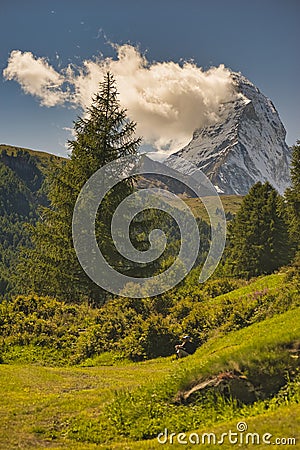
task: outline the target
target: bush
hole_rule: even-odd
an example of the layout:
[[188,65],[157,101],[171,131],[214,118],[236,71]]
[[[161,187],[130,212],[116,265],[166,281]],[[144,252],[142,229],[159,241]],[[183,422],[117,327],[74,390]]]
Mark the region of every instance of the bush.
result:
[[178,343],[178,326],[170,323],[168,320],[161,315],[157,314],[153,314],[145,320],[137,322],[129,334],[126,335],[125,338],[120,341],[118,348],[127,357],[135,361],[139,361],[139,360],[171,355],[174,351],[175,344]]
[[[120,298],[114,299],[99,308],[93,308],[85,304],[70,305],[49,297],[39,297],[35,295],[19,296],[14,300],[0,302],[0,336],[3,342],[2,349],[4,360],[25,359],[30,362],[30,354],[34,361],[47,364],[57,359],[60,364],[81,364],[108,352],[136,361],[170,355],[174,354],[174,345],[179,342],[181,334],[190,334],[197,346],[201,345],[214,335],[240,329],[287,310],[300,304],[299,293],[299,280],[297,270],[287,268],[284,274],[272,275],[245,285],[238,280],[220,279],[209,281],[203,285],[191,283],[197,281],[196,272],[189,278],[186,287],[183,282],[179,287],[157,297],[141,299]],[[25,347],[31,347],[30,351],[26,352]],[[23,345],[24,352],[19,351]],[[242,284],[243,287],[233,290]]]
[[205,296],[205,294],[209,297],[213,298],[232,291],[240,287],[241,287],[241,282],[240,280],[236,280],[232,278],[223,278],[221,279],[213,280],[207,283],[204,287],[203,291],[202,291]]

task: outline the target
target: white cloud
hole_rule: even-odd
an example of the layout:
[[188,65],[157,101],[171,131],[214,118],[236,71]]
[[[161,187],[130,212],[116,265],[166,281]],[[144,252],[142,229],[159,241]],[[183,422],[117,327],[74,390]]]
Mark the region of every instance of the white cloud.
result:
[[[159,149],[161,154],[176,150],[186,144],[191,138],[193,131],[198,128],[214,123],[218,120],[219,108],[222,103],[231,100],[237,95],[232,87],[232,81],[229,70],[222,65],[218,67],[213,67],[206,71],[190,62],[186,62],[181,65],[174,62],[150,62],[133,46],[127,44],[121,46],[113,45],[117,52],[117,59],[99,57],[84,61],[81,67],[68,66],[65,70],[58,72],[53,69],[44,58],[36,58],[28,52],[13,51],[10,56],[7,67],[4,71],[4,78],[17,80],[24,91],[39,98],[42,105],[53,106],[67,102],[85,109],[90,105],[93,94],[97,91],[99,83],[102,79],[104,74],[109,70],[115,75],[121,104],[127,109],[129,117],[138,123],[137,130],[138,134],[144,137],[144,141]],[[64,92],[61,88],[64,82],[66,87]]]
[[53,69],[48,63],[45,58],[35,58],[31,52],[23,52],[16,50],[11,52],[6,69],[3,72],[4,77],[8,80],[16,80],[21,86],[25,93],[30,94],[37,97],[41,100],[41,104],[49,107],[64,103],[66,96],[61,90],[61,86],[64,81],[64,77]]

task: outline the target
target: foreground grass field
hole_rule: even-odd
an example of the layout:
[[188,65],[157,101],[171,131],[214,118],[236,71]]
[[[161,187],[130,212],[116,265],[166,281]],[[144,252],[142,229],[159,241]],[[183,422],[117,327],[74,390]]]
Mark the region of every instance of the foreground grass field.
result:
[[[251,380],[257,377],[298,372],[298,361],[289,352],[290,345],[300,339],[300,309],[296,308],[287,312],[240,330],[210,340],[192,357],[176,362],[171,357],[138,363],[117,364],[112,366],[59,368],[30,365],[0,365],[1,386],[0,405],[0,449],[7,450],[17,448],[90,449],[95,448],[108,449],[156,449],[162,447],[154,436],[166,429],[175,433],[196,431],[200,434],[205,432],[214,433],[218,436],[231,429],[236,432],[237,422],[247,422],[249,432],[272,434],[274,438],[296,438],[296,444],[285,448],[299,448],[300,412],[300,395],[299,382],[295,382],[270,401],[261,400],[250,406],[239,406],[233,402],[213,402],[203,403],[204,399],[189,405],[175,406],[170,399],[178,389],[184,389],[194,384],[196,380],[202,380],[226,370],[239,370]],[[144,436],[147,429],[151,439],[134,442],[138,435]],[[167,443],[165,447],[182,448],[175,440],[173,444]],[[232,444],[225,442],[220,448],[231,448]],[[267,444],[255,444],[255,448],[267,448]],[[219,448],[208,444],[201,448]],[[185,448],[195,448],[191,444]],[[245,444],[238,448],[248,448]]]
[[[108,444],[95,444],[87,442],[79,442],[62,437],[56,437],[67,425],[66,421],[78,414],[92,419],[97,417],[105,404],[111,400],[116,390],[124,388],[133,388],[148,382],[152,379],[158,381],[172,368],[170,359],[151,362],[135,364],[124,367],[111,367],[62,369],[31,366],[1,366],[1,402],[0,449],[7,450],[19,448],[24,449],[44,449],[42,448],[85,450],[100,448],[108,450],[121,449],[158,449],[162,447],[156,439],[144,442],[129,442],[120,436],[120,442]],[[245,420],[248,426],[248,431],[262,434],[269,433],[273,435],[273,441],[277,438],[287,438],[292,437],[296,439],[296,445],[287,448],[300,449],[300,405],[281,406],[277,411],[263,413],[256,417],[250,417]],[[218,436],[230,430],[236,431],[237,420],[230,420],[218,426],[202,427],[197,429],[197,433],[213,432]],[[183,447],[175,441],[172,445],[168,442],[164,447],[178,449]],[[224,443],[221,448],[227,449],[232,448],[232,444]],[[257,449],[267,448],[267,444],[255,445]],[[218,448],[208,445],[201,445],[201,448]],[[250,448],[245,446],[238,445],[239,448]],[[198,447],[190,444],[189,448]],[[175,429],[171,431],[181,431]]]

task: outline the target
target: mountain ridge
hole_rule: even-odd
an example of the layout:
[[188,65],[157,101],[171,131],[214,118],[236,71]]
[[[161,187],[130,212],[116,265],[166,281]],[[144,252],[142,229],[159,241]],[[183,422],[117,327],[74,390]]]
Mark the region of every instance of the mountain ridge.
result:
[[225,103],[220,106],[219,118],[215,124],[201,128],[195,130],[191,141],[184,148],[169,156],[166,161],[167,165],[179,170],[182,163],[176,160],[176,156],[186,159],[202,170],[210,179],[220,194],[227,194],[246,195],[253,184],[259,181],[263,182],[269,181],[282,195],[290,183],[289,169],[291,157],[291,150],[285,142],[286,132],[273,103],[252,83],[246,78],[240,74],[232,72],[231,76],[236,94],[236,99]]

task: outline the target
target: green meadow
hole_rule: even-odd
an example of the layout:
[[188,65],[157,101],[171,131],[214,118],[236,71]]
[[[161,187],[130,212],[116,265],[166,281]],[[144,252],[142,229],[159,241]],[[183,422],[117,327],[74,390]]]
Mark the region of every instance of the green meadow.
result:
[[[211,329],[208,339],[200,346],[194,355],[178,361],[172,356],[137,362],[132,362],[112,352],[105,352],[86,359],[79,365],[47,365],[25,356],[8,361],[9,353],[3,353],[0,368],[1,386],[0,409],[1,419],[0,448],[6,450],[15,448],[87,449],[157,449],[163,447],[179,449],[198,447],[188,441],[191,432],[200,436],[204,433],[214,433],[217,438],[231,430],[236,432],[238,422],[246,422],[249,433],[258,433],[261,439],[268,432],[273,445],[276,438],[283,439],[286,448],[300,448],[300,385],[299,368],[300,322],[299,291],[296,284],[288,282],[285,274],[275,274],[258,280],[204,302],[207,319],[217,313],[224,314],[224,306],[237,308],[242,300],[265,289],[274,296],[281,291],[285,293],[286,303],[285,308],[282,300],[274,303],[274,310],[261,300],[253,320],[238,327],[223,323]],[[200,384],[221,376],[235,374],[244,382],[243,389],[254,388],[256,397],[255,401],[247,402],[230,392],[230,384],[223,390],[213,387],[195,392],[187,402],[179,400],[187,391]],[[157,436],[166,429],[175,435],[164,444],[158,443]],[[17,346],[19,354],[28,352],[32,355],[32,345]],[[185,433],[188,444],[180,444],[177,439],[178,433]],[[205,441],[200,448],[220,448]],[[254,444],[257,449],[267,448],[268,444],[262,442]],[[229,449],[234,445],[225,439],[222,448]],[[250,444],[240,443],[238,448],[249,448]],[[289,443],[288,437],[296,440]]]

